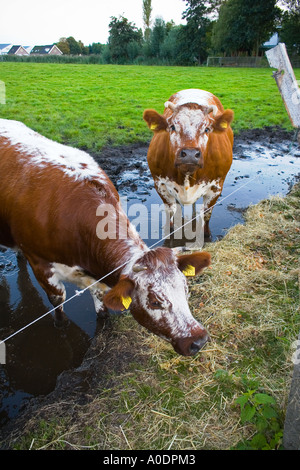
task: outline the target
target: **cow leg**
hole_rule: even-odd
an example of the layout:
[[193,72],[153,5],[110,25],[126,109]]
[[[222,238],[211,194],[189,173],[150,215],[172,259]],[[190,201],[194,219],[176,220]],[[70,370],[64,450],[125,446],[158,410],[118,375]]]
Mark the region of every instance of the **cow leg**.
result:
[[221,193],[222,192],[218,192],[218,194],[212,198],[207,196],[203,196],[204,210],[204,239],[208,241],[211,239],[211,232],[209,226],[209,222],[212,214],[212,210],[218,199]]
[[99,319],[104,318],[106,318],[109,314],[107,307],[104,305],[103,301],[103,297],[104,295],[109,289],[106,285],[101,283],[102,284],[98,283],[96,288],[91,288],[91,294],[94,302],[96,313]]
[[176,203],[172,204],[166,203],[164,203],[165,215],[166,217],[165,224],[164,228],[165,234],[169,234],[171,230],[174,226],[174,217],[176,210]]
[[56,274],[56,278],[62,281],[70,282],[77,285],[81,290],[88,289],[93,299],[96,312],[98,317],[102,318],[108,315],[108,312],[102,300],[104,293],[109,289],[107,285],[103,283],[97,281],[78,266],[74,266],[72,267],[57,263],[53,263],[52,272]]
[[164,204],[166,219],[164,228],[165,236],[169,234],[170,233],[170,229],[174,226],[174,216],[176,212],[177,208],[176,200],[168,191],[165,185],[163,184],[154,182],[155,189],[162,200]]
[[195,201],[192,205],[192,219],[195,219],[197,215],[196,208],[196,203]]
[[65,294],[65,289],[62,290],[64,290],[64,294],[56,295],[48,295],[49,300],[55,308],[54,315],[54,322],[55,326],[59,328],[65,326],[69,325],[69,320],[66,315],[61,304],[63,303],[66,297]]
[[54,320],[55,326],[60,327],[66,325],[69,321],[67,317],[64,312],[62,304],[66,298],[66,293],[65,288],[63,284],[58,278],[54,272],[52,264],[45,261],[39,258],[28,256],[24,253],[30,265],[37,280],[47,295],[49,300],[55,309],[54,314]]

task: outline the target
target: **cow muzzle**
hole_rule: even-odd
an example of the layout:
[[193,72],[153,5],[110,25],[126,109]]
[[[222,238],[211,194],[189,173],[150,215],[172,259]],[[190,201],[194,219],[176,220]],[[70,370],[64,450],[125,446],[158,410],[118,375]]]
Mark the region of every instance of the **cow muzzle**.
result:
[[179,354],[183,355],[184,356],[193,356],[199,352],[205,345],[206,343],[211,341],[209,336],[206,331],[207,330],[203,330],[203,334],[200,336],[196,337],[192,337],[182,338],[176,341],[176,343],[174,342],[173,346],[175,351]]
[[198,169],[204,168],[204,161],[203,156],[199,148],[182,148],[177,154],[175,161],[175,167],[179,168],[182,173],[192,173]]

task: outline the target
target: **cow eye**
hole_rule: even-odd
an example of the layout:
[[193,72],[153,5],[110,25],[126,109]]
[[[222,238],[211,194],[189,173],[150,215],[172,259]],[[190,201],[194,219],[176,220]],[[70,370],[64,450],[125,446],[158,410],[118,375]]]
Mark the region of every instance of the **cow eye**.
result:
[[161,308],[161,303],[159,301],[155,300],[151,301],[150,302],[150,307],[154,309],[158,309]]
[[154,294],[150,293],[148,298],[149,302],[149,304],[150,308],[154,309],[158,309],[162,308],[161,303]]
[[210,132],[210,128],[206,128],[205,131],[205,133],[209,133]]
[[175,125],[174,124],[170,126],[170,129],[173,131],[175,131]]

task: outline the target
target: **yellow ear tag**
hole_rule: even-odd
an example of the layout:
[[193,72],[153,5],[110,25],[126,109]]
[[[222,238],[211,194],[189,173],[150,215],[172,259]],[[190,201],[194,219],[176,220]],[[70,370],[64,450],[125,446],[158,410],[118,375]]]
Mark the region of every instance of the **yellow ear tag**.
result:
[[228,125],[226,121],[224,121],[220,123],[220,126],[225,129],[229,126]]
[[195,267],[191,265],[187,265],[185,269],[182,271],[185,276],[195,276]]
[[157,130],[155,129],[159,126],[158,125],[154,123],[150,125],[150,129],[153,130]]
[[132,301],[131,297],[127,296],[129,297],[121,297],[121,300],[123,305],[125,309],[128,309]]

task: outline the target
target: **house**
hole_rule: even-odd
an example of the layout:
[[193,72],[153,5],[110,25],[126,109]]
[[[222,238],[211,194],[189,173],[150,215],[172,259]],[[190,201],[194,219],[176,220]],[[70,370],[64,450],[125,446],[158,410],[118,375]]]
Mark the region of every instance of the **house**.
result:
[[15,45],[11,47],[8,52],[8,55],[16,55],[20,56],[29,55],[25,48],[23,46],[19,45]]
[[11,48],[14,45],[10,44],[0,44],[0,55],[4,55],[8,53],[8,52]]
[[31,52],[34,46],[24,46],[25,50],[29,53],[27,54],[31,54]]
[[58,47],[54,44],[53,45],[37,46],[35,46],[32,50],[30,54],[33,55],[61,55],[63,54]]

